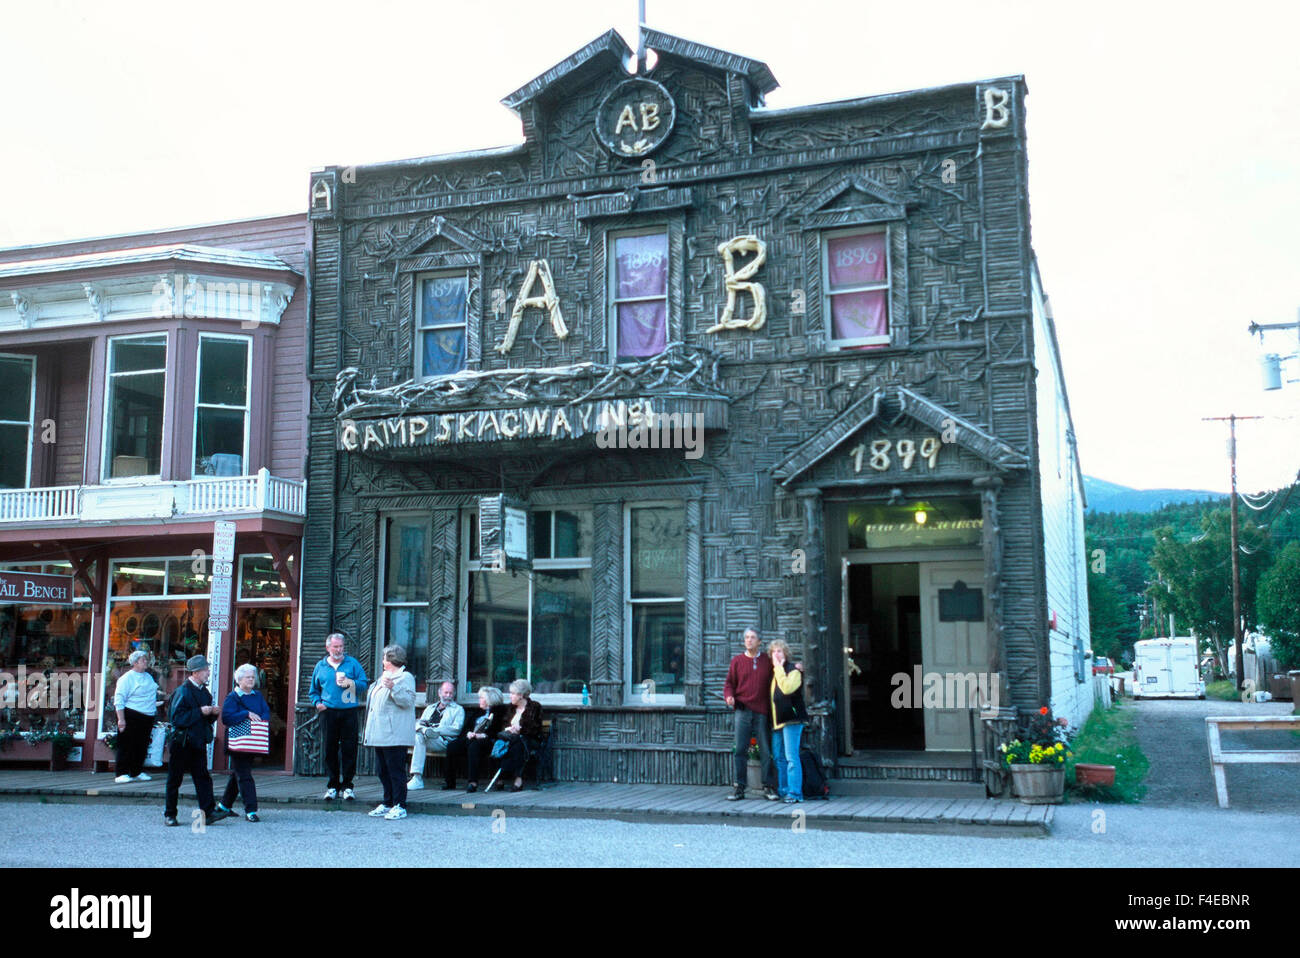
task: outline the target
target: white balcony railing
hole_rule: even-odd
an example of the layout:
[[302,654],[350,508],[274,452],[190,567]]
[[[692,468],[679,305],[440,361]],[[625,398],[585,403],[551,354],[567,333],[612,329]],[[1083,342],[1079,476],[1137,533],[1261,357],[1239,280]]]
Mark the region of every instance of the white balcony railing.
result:
[[0,523],[67,521],[125,521],[185,517],[244,515],[270,512],[295,517],[305,516],[305,481],[285,479],[273,476],[264,467],[256,475],[197,479],[185,481],[160,481],[118,482],[100,485],[0,490]]

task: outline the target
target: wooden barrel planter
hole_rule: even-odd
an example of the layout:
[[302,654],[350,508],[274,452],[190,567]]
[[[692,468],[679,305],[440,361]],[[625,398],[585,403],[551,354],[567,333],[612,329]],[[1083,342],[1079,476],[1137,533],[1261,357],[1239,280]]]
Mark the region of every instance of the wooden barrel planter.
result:
[[1097,764],[1081,763],[1075,765],[1076,783],[1081,786],[1113,786],[1115,781],[1115,774],[1116,770],[1114,766]]
[[1064,793],[1064,768],[1059,765],[1011,764],[1010,767],[1013,789],[1020,801],[1027,804],[1053,804],[1062,802]]

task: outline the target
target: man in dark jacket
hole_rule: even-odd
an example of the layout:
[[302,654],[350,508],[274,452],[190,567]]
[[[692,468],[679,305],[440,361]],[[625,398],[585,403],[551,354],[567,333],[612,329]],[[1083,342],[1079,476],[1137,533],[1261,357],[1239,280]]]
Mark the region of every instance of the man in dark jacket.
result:
[[724,698],[727,705],[735,710],[734,767],[735,771],[734,788],[728,800],[744,799],[748,750],[751,739],[757,739],[762,771],[764,797],[775,802],[779,797],[775,788],[776,776],[771,757],[771,725],[770,716],[773,670],[770,658],[760,652],[760,638],[756,629],[748,628],[743,637],[745,651],[732,658],[724,686]]
[[230,812],[216,809],[211,776],[207,766],[207,745],[213,741],[213,727],[220,712],[206,686],[211,671],[204,656],[197,655],[188,660],[186,667],[190,675],[172,694],[170,713],[173,732],[165,794],[164,822],[168,826],[178,826],[177,813],[180,786],[186,771],[190,774],[206,825],[230,816]]

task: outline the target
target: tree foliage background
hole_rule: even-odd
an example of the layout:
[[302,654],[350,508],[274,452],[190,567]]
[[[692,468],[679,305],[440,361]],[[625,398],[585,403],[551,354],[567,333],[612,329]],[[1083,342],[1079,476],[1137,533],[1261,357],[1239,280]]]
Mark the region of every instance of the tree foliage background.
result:
[[[1124,661],[1130,661],[1134,640],[1168,633],[1168,615],[1174,613],[1177,633],[1186,635],[1193,629],[1224,666],[1233,635],[1229,500],[1225,498],[1211,502],[1172,505],[1152,512],[1090,513],[1085,517],[1089,563],[1088,592],[1094,651]],[[1260,510],[1243,503],[1240,508],[1242,608],[1247,630],[1262,629],[1273,641],[1273,654],[1281,666],[1300,669],[1300,497],[1293,497],[1300,483],[1278,491]]]

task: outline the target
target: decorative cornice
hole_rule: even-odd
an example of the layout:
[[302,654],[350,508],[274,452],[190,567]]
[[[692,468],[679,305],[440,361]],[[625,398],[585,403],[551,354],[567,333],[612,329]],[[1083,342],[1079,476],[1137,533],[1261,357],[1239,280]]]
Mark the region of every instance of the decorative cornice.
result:
[[576,217],[580,220],[623,215],[636,212],[657,211],[693,206],[693,196],[690,188],[662,188],[642,191],[634,187],[620,192],[573,197]]

